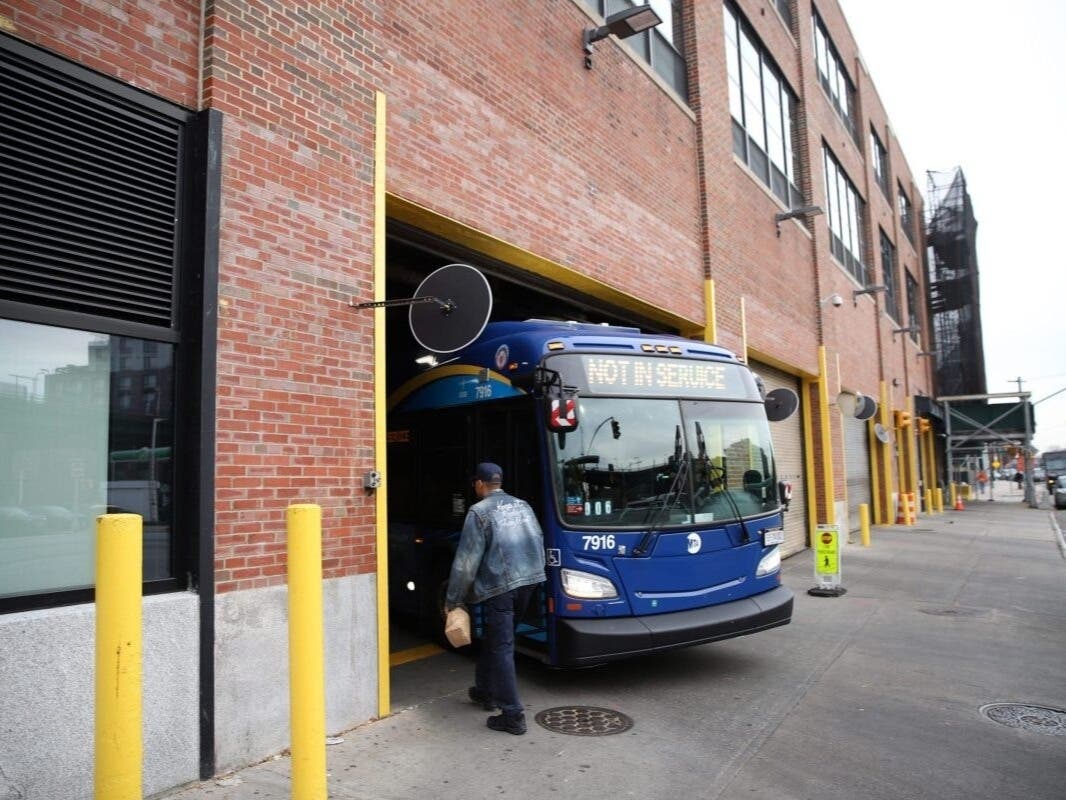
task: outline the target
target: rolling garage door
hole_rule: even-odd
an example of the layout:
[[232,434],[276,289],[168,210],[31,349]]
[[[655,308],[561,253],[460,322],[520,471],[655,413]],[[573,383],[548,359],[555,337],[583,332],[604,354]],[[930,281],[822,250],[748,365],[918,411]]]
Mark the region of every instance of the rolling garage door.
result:
[[847,528],[850,533],[860,529],[859,504],[871,504],[871,488],[868,422],[844,415],[843,426],[848,517]]
[[[802,408],[788,419],[770,424],[775,456],[778,479],[791,482],[793,493],[789,511],[784,514],[785,542],[781,550],[786,557],[807,547],[807,501],[805,489],[802,423]],[[801,396],[801,405],[804,401],[801,394],[799,380],[782,371],[753,361],[750,366],[762,379],[768,392],[778,388],[789,388]]]

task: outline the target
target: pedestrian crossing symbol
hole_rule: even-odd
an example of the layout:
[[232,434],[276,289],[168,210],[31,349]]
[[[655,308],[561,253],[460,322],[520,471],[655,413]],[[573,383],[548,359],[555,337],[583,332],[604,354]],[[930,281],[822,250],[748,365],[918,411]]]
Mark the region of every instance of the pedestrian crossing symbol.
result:
[[808,593],[826,596],[836,596],[845,593],[841,583],[840,533],[839,526],[834,524],[818,525],[814,539],[815,577],[818,585]]

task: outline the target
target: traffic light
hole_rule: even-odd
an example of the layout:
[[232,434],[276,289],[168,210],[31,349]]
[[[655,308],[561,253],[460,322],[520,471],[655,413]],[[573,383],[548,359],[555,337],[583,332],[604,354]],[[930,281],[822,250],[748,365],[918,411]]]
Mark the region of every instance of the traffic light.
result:
[[919,434],[923,434],[927,433],[931,431],[931,423],[929,419],[925,418],[918,418],[918,430]]
[[911,426],[911,415],[909,411],[898,410],[894,411],[895,423],[895,427],[899,429],[906,428]]

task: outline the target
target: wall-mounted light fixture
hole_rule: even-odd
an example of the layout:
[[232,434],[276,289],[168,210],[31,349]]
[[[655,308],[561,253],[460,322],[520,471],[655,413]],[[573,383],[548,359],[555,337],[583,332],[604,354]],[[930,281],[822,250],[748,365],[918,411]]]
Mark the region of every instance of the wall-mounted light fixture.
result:
[[615,35],[620,40],[640,33],[661,24],[662,20],[649,5],[642,5],[620,11],[605,18],[605,25],[594,28],[586,28],[583,33],[584,61],[586,69],[592,69],[592,44],[605,38],[610,35]]
[[790,209],[784,212],[777,212],[774,216],[777,237],[780,237],[780,222],[790,219],[819,215],[824,213],[823,209],[815,204]]
[[882,285],[871,285],[861,289],[853,291],[853,304],[857,307],[857,297],[861,295],[870,294],[875,294],[879,292],[886,291],[886,286]]
[[923,351],[918,353],[916,356],[920,358],[925,357],[936,357],[934,352]]
[[920,326],[916,324],[913,324],[907,327],[896,329],[892,331],[893,339],[894,341],[896,334],[917,334],[920,330]]

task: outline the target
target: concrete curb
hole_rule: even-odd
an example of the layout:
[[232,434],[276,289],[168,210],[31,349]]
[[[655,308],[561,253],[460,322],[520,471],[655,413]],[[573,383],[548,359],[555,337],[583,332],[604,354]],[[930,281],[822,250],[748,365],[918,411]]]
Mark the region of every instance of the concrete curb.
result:
[[1063,558],[1066,559],[1066,540],[1055,516],[1054,512],[1050,512],[1049,517],[1052,528],[1055,533],[1060,552]]

